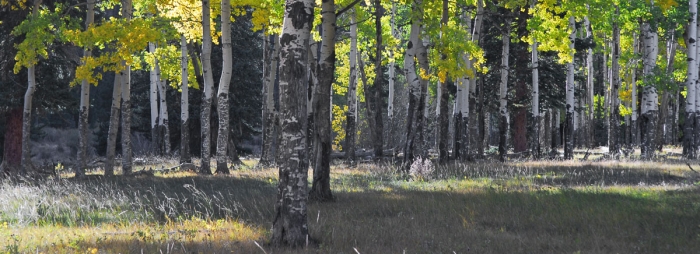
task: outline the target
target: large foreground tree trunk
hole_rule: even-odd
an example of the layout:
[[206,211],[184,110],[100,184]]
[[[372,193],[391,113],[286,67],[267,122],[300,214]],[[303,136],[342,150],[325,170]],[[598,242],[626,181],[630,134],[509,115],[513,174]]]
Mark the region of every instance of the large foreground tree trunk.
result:
[[223,57],[222,72],[218,88],[217,101],[217,108],[219,124],[218,125],[217,147],[216,156],[217,161],[216,174],[229,174],[227,150],[229,142],[229,87],[232,74],[232,61],[231,28],[230,22],[231,12],[231,1],[221,1],[221,11],[222,49]]
[[419,111],[420,91],[420,81],[416,69],[415,57],[417,53],[417,47],[422,43],[419,39],[420,30],[422,17],[421,0],[415,0],[412,9],[412,20],[410,30],[409,40],[406,47],[404,59],[404,72],[406,76],[406,80],[409,85],[408,100],[408,107],[406,125],[406,143],[404,147],[404,164],[409,165],[413,160],[417,131],[415,127],[415,123],[418,115],[423,113]]
[[695,106],[697,79],[698,81],[697,52],[697,0],[690,0],[689,10],[690,14],[687,34],[688,32],[688,41],[686,42],[688,50],[687,53],[687,78],[686,83],[687,91],[685,109],[685,120],[683,132],[683,154],[685,158],[692,159],[696,158],[697,147],[695,145],[694,132],[696,115],[696,104]]
[[201,57],[204,81],[201,109],[201,137],[202,141],[201,156],[201,163],[200,174],[212,174],[210,163],[211,149],[211,107],[213,92],[213,76],[211,64],[211,57],[212,43],[210,23],[210,0],[202,0],[202,18],[203,36]]
[[315,152],[314,172],[311,190],[309,194],[310,199],[318,201],[328,201],[334,199],[330,187],[331,133],[331,92],[335,71],[335,42],[336,20],[334,0],[327,0],[322,3],[322,43],[318,76],[319,80],[318,86],[315,92],[317,101],[314,112],[315,126],[314,137],[318,146]]
[[271,236],[271,244],[278,246],[285,245],[295,248],[304,246],[309,240],[309,231],[307,221],[307,203],[308,193],[307,172],[308,168],[306,130],[307,85],[308,57],[306,44],[310,36],[310,28],[312,24],[314,0],[287,0],[285,10],[282,34],[280,38],[281,53],[280,76],[280,121],[282,136],[280,141],[278,161],[279,167],[279,182],[275,212]]
[[[130,85],[131,83],[130,74],[131,67],[126,65],[126,61],[122,61],[123,70],[122,71],[122,86],[121,90],[122,94],[121,118],[122,124],[122,170],[125,175],[131,174],[132,170],[132,160],[131,127],[131,116],[132,114],[130,96]],[[131,21],[132,9],[132,0],[122,0],[122,15],[127,21]]]
[[[79,118],[78,126],[79,136],[79,146],[77,156],[77,164],[75,170],[75,177],[83,177],[85,173],[84,169],[87,167],[87,149],[89,145],[88,134],[89,127],[88,120],[90,104],[90,84],[84,79],[81,84]],[[85,29],[87,30],[94,20],[94,9],[95,5],[93,0],[87,0],[87,10],[85,24]],[[84,57],[91,57],[91,50],[85,48],[84,53]]]

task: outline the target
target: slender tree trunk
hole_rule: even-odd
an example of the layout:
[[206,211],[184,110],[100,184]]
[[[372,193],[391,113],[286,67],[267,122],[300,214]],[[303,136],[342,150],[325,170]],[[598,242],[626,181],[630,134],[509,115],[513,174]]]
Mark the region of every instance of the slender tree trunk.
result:
[[[130,71],[131,67],[126,65],[125,61],[121,61],[124,68],[122,72],[122,90],[121,88],[122,96],[122,104],[121,108],[122,118],[121,116],[122,124],[121,128],[122,130],[122,168],[123,174],[127,175],[132,173],[132,160],[131,127],[131,116],[132,114],[130,96],[130,86],[131,82],[130,77]],[[122,0],[122,15],[126,20],[130,22],[132,13],[132,0]]]
[[508,75],[510,67],[509,65],[510,37],[510,20],[505,21],[505,31],[502,36],[502,50],[501,78],[499,98],[500,105],[499,110],[500,121],[499,122],[499,157],[500,161],[505,161],[507,152],[507,136],[508,134],[507,129],[509,124],[509,120],[507,108],[508,80]]
[[697,0],[689,0],[689,9],[690,15],[689,20],[689,24],[687,28],[688,40],[686,43],[687,47],[687,74],[686,87],[687,91],[685,103],[685,120],[683,128],[683,155],[688,159],[692,159],[696,158],[697,147],[695,145],[695,139],[694,134],[696,114],[696,107],[695,103],[696,99],[696,86],[698,79],[697,38]]
[[[643,90],[642,105],[642,115],[643,119],[642,123],[642,127],[644,131],[642,151],[642,157],[647,159],[653,157],[655,149],[654,148],[654,141],[656,136],[655,129],[656,131],[655,125],[657,121],[658,109],[658,93],[656,88],[652,85],[646,85]],[[643,60],[645,84],[650,84],[652,80],[653,70],[656,64],[656,60],[658,52],[658,36],[656,30],[646,21],[642,26],[644,37],[644,56]]]
[[[151,137],[153,145],[153,155],[161,155],[162,152],[161,147],[161,143],[160,136],[158,130],[159,111],[158,104],[158,92],[159,80],[160,80],[157,66],[159,61],[155,58],[154,65],[151,69],[149,77],[150,79],[149,93],[151,129]],[[155,43],[149,43],[149,52],[155,55],[156,47]]]
[[[349,79],[347,97],[348,110],[346,113],[346,136],[344,148],[346,159],[351,166],[356,164],[355,146],[356,140],[357,96],[357,60],[358,56],[357,43],[357,35],[356,12],[353,10],[351,14],[350,39],[351,40],[349,58]],[[393,98],[393,94],[391,94],[393,87],[393,81],[391,76],[390,78],[390,93],[389,112],[392,112],[392,105],[391,101]],[[393,67],[390,67],[390,77],[392,72]],[[393,15],[392,17],[392,23],[393,21]]]
[[166,80],[161,79],[158,86],[159,94],[159,126],[163,147],[162,152],[163,150],[164,155],[170,156],[171,150],[170,138],[169,127],[169,121],[166,96],[166,87],[167,89]]
[[531,46],[532,75],[532,103],[531,107],[533,118],[533,132],[530,149],[531,156],[537,160],[540,156],[540,122],[539,99],[539,61],[538,56],[537,41],[535,40]]
[[[671,92],[669,89],[663,91],[661,103],[660,113],[658,121],[656,133],[658,133],[657,138],[655,142],[655,146],[658,147],[659,152],[662,152],[663,145],[665,144],[670,132],[669,119],[669,108]],[[675,33],[675,29],[670,31],[671,37],[667,41],[666,50],[667,62],[666,75],[672,76],[674,68],[673,67],[673,61],[675,57],[676,50]]]
[[[610,80],[611,87],[610,94],[610,111],[609,115],[610,123],[608,131],[608,141],[609,153],[614,156],[618,156],[620,152],[619,135],[619,128],[620,130],[619,121],[620,116],[619,113],[619,106],[618,91],[620,83],[619,73],[620,73],[619,67],[620,49],[620,31],[617,19],[614,19],[612,25],[612,30],[613,34],[612,41],[611,75]],[[619,15],[619,7],[615,6],[615,16]]]
[[331,92],[334,79],[335,69],[335,35],[336,27],[335,4],[335,0],[327,0],[322,3],[322,43],[318,76],[319,80],[318,86],[315,92],[317,100],[314,111],[315,123],[314,137],[318,145],[315,154],[314,172],[312,186],[309,195],[310,200],[325,201],[333,200],[333,196],[330,188],[330,177],[331,133]]
[[700,68],[700,44],[697,42],[700,41],[700,22],[696,22],[696,37],[691,37],[695,39],[696,43],[695,65],[693,67],[695,75],[694,84],[695,94],[694,107],[695,105],[694,113],[695,117],[693,123],[694,123],[692,131],[694,137],[693,140],[694,140],[693,147],[695,155],[691,158],[696,159],[698,155],[698,147],[700,147],[700,73],[698,73],[698,68]]
[[[448,108],[449,94],[447,88],[447,84],[448,80],[444,80],[444,82],[438,82],[437,91],[437,119],[438,123],[437,134],[438,160],[440,164],[447,162],[449,155],[448,151],[449,121]],[[449,9],[448,0],[443,0],[441,23],[443,30],[446,28],[449,17]],[[442,59],[446,60],[446,55],[442,54]],[[442,30],[440,36],[442,36]]]
[[382,26],[381,21],[384,11],[381,5],[381,0],[375,0],[375,18],[376,40],[375,66],[375,71],[376,75],[371,89],[374,103],[374,107],[370,110],[373,116],[375,124],[373,131],[373,144],[375,159],[381,159],[383,156],[383,124],[381,108],[382,108],[382,95],[384,80],[382,65],[382,52],[384,47],[382,41]]
[[218,125],[217,148],[216,154],[217,156],[217,165],[216,170],[217,174],[229,174],[227,150],[229,141],[229,87],[232,74],[232,61],[231,28],[230,22],[231,12],[231,1],[221,1],[221,13],[222,47],[223,57],[222,72],[219,83],[217,98],[217,108],[219,124]]
[[212,174],[210,163],[211,149],[211,108],[213,92],[213,76],[211,64],[211,58],[212,42],[210,24],[210,0],[202,0],[202,18],[203,36],[201,57],[204,81],[201,109],[201,137],[202,141],[201,158],[201,163],[200,174]]
[[[390,124],[393,119],[394,103],[395,92],[396,72],[396,64],[394,60],[390,60],[389,65],[389,78],[388,82],[389,88],[387,112]],[[392,9],[390,22],[391,30],[392,37],[399,39],[400,35],[396,27],[396,15],[397,11],[396,2],[392,2]],[[394,59],[394,48],[392,48],[388,51],[389,55],[389,59]],[[355,21],[351,21],[355,27],[356,26]],[[355,19],[355,14],[353,14],[353,20]],[[390,125],[389,128],[393,128]]]
[[[35,65],[29,65],[27,72],[28,86],[24,98],[22,133],[22,150],[20,174],[33,173],[33,165],[31,159],[31,148],[30,144],[31,128],[32,102],[36,86]],[[40,3],[41,5],[42,0],[34,0],[32,14],[33,18],[37,19]]]
[[183,34],[181,37],[181,78],[182,82],[181,87],[181,130],[180,153],[180,163],[190,163],[191,161],[189,146],[189,109],[188,78],[188,56],[187,43],[186,39]]
[[[573,140],[574,128],[573,124],[574,110],[574,65],[573,60],[569,63],[567,63],[567,71],[566,94],[566,114],[565,135],[564,155],[565,159],[573,159]],[[569,27],[573,30],[569,37],[570,41],[569,47],[573,50],[574,49],[575,35],[576,33],[574,17],[570,15],[569,22]]]
[[[594,99],[595,95],[594,90],[595,82],[594,73],[594,63],[593,59],[594,53],[592,48],[588,48],[586,56],[587,80],[587,85],[588,99],[587,97],[588,113],[587,134],[589,138],[588,147],[595,147],[595,139],[596,135],[595,130],[595,114]],[[588,38],[593,38],[593,34],[591,25],[587,15],[584,20],[585,25],[586,29],[586,34]]]
[[[89,127],[88,119],[90,104],[90,85],[87,80],[82,80],[81,86],[78,130],[79,132],[79,146],[77,156],[77,165],[75,169],[75,177],[83,177],[85,173],[85,169],[87,166],[87,149],[89,145],[88,133]],[[90,25],[94,22],[94,11],[95,3],[91,0],[87,0],[87,8],[85,24],[86,31]],[[91,57],[91,50],[86,48],[84,51],[84,57]]]
[[275,121],[277,113],[275,107],[274,90],[277,73],[279,57],[279,39],[277,35],[270,35],[268,44],[272,45],[272,48],[266,47],[267,56],[266,61],[270,63],[266,67],[267,69],[264,84],[264,95],[265,101],[263,111],[263,146],[261,158],[261,165],[273,165],[275,158],[274,147],[276,136],[276,126]]
[[282,34],[280,38],[281,51],[280,78],[280,98],[281,106],[280,110],[282,139],[280,140],[279,163],[279,182],[275,214],[271,235],[271,244],[277,246],[286,245],[294,248],[301,247],[309,242],[309,232],[307,222],[307,176],[308,165],[305,130],[307,122],[303,120],[307,114],[306,110],[307,84],[308,58],[306,43],[310,36],[310,28],[313,18],[314,0],[287,0],[285,11]]
[[[637,87],[636,81],[637,75],[636,61],[635,60],[631,74],[631,84],[632,88],[631,99],[631,107],[632,109],[630,129],[631,135],[631,142],[633,148],[639,145],[640,136],[639,134],[638,111],[637,100],[638,96]],[[638,55],[640,46],[639,40],[634,39],[634,43],[633,50],[634,55]],[[634,33],[632,37],[637,38],[636,33]]]
[[122,75],[120,72],[115,72],[115,76],[114,80],[112,101],[111,108],[108,135],[106,155],[105,172],[105,176],[114,176],[114,167],[116,151],[117,136],[119,129],[120,115],[121,107],[120,100],[121,102]]

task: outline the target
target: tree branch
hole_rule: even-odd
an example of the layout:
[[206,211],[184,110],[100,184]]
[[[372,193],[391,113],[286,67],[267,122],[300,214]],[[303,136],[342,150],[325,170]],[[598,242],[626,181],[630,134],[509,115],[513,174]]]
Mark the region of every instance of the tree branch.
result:
[[347,6],[340,10],[336,13],[336,17],[339,16],[353,7],[361,1],[362,0],[355,0]]

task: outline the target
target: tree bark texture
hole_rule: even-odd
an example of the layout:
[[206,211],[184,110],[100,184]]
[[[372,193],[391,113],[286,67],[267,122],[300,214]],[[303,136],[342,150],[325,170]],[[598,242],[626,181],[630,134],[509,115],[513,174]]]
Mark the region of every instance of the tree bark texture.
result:
[[14,175],[18,174],[21,168],[22,148],[22,127],[23,121],[22,116],[23,108],[15,108],[6,113],[5,112],[6,122],[6,130],[4,135],[3,154],[3,161],[0,167],[0,173],[8,175]]
[[404,164],[409,165],[413,161],[417,130],[415,127],[418,117],[422,112],[418,110],[421,97],[421,84],[417,72],[415,60],[418,48],[422,43],[419,38],[422,18],[422,0],[414,0],[412,8],[412,20],[410,29],[409,40],[406,47],[404,59],[404,72],[406,76],[406,80],[409,85],[408,100],[408,108],[406,122],[406,143],[404,149]]
[[[149,89],[150,115],[151,138],[153,145],[153,155],[162,155],[161,145],[161,140],[158,125],[159,113],[158,102],[158,92],[159,80],[160,80],[157,66],[159,61],[156,59],[153,66],[151,68],[149,76],[150,80]],[[149,45],[149,53],[155,54],[156,48],[156,44],[151,42]]]
[[223,57],[222,72],[219,83],[217,97],[218,127],[217,146],[216,157],[217,161],[216,174],[229,174],[227,150],[229,141],[229,87],[232,75],[232,63],[231,26],[230,22],[231,12],[231,1],[221,1],[221,11],[222,49]]
[[[448,149],[449,135],[449,115],[448,109],[449,95],[447,85],[448,79],[443,82],[438,81],[437,90],[437,119],[438,123],[437,134],[438,161],[441,165],[447,162],[449,155]],[[446,28],[449,17],[449,4],[448,0],[443,0],[442,10],[441,25],[443,29]],[[442,60],[446,59],[446,55],[442,54]]]
[[[122,126],[121,125],[122,133],[122,168],[123,174],[127,175],[132,173],[132,160],[131,127],[131,117],[132,113],[130,95],[131,89],[130,91],[131,78],[130,71],[131,67],[126,65],[126,61],[122,61],[122,65],[124,68],[122,71],[122,90],[121,88],[122,96],[121,116]],[[122,0],[122,15],[127,21],[131,21],[132,9],[132,0]]]
[[687,91],[685,103],[685,119],[683,133],[683,154],[685,158],[692,159],[696,158],[697,147],[695,145],[694,130],[696,125],[695,122],[696,106],[695,104],[698,75],[697,42],[697,0],[689,0],[689,10],[690,14],[688,27],[687,30],[688,35],[687,48],[687,76],[686,85]]
[[113,87],[113,91],[110,116],[106,154],[105,173],[106,176],[110,176],[114,175],[114,167],[116,151],[117,136],[119,129],[120,116],[121,106],[120,102],[121,100],[122,76],[120,72],[115,72],[114,82]]
[[531,111],[533,118],[533,135],[531,136],[531,140],[530,151],[531,155],[534,159],[538,159],[540,156],[540,122],[539,99],[539,61],[538,56],[537,41],[535,40],[531,47],[532,79],[532,88],[531,95],[532,93]]
[[330,182],[331,138],[331,92],[334,79],[336,58],[335,57],[335,35],[336,27],[335,4],[335,0],[327,0],[322,3],[322,43],[318,76],[319,81],[318,86],[315,92],[317,100],[314,111],[315,125],[314,137],[318,145],[315,154],[314,172],[312,186],[309,195],[310,200],[323,201],[334,200],[330,187]]
[[[22,150],[20,174],[25,174],[33,172],[33,165],[31,159],[31,126],[32,104],[33,96],[36,89],[36,77],[35,72],[36,70],[35,65],[29,65],[27,72],[27,77],[28,83],[26,92],[24,96],[23,116],[22,119],[23,122],[22,127]],[[35,20],[38,16],[39,7],[42,1],[40,0],[35,0],[33,6],[32,15]]]
[[201,137],[202,141],[201,158],[201,163],[200,174],[212,174],[210,163],[211,149],[211,108],[213,92],[213,76],[211,64],[211,58],[212,42],[210,24],[210,0],[202,0],[202,17],[203,36],[201,57],[204,82],[201,109]]
[[508,83],[508,76],[510,67],[509,63],[510,39],[510,20],[504,23],[506,24],[506,29],[502,36],[502,48],[501,80],[499,92],[499,100],[500,104],[499,111],[500,120],[499,125],[499,158],[501,161],[505,161],[507,152],[507,139],[508,133],[507,131],[509,122],[507,106],[508,97],[507,99],[508,89],[507,85]]
[[[349,69],[349,76],[348,91],[346,97],[347,98],[348,110],[346,113],[346,137],[343,149],[346,153],[346,159],[350,165],[355,165],[356,161],[356,151],[355,146],[357,129],[356,131],[357,94],[357,60],[358,56],[357,43],[357,35],[356,12],[352,10],[351,17],[350,36],[351,44],[350,42]],[[390,91],[389,113],[392,111],[392,106],[391,99],[393,98]],[[390,90],[393,89],[393,81],[390,76]],[[392,23],[393,21],[393,15],[392,17]]]
[[645,85],[643,90],[642,103],[641,102],[643,119],[642,124],[642,128],[644,132],[642,150],[642,158],[651,158],[654,154],[654,142],[656,134],[656,130],[655,125],[657,121],[658,113],[658,93],[656,87],[652,83],[653,70],[656,64],[656,60],[658,53],[658,36],[656,32],[648,22],[642,24],[644,35],[643,41],[644,45],[643,66]]
[[[87,167],[87,149],[89,145],[88,134],[89,127],[88,120],[90,104],[90,84],[84,79],[81,84],[79,118],[78,126],[79,136],[79,146],[77,156],[77,164],[75,170],[75,177],[83,177],[85,173],[84,169]],[[85,25],[86,31],[90,25],[94,22],[94,11],[95,3],[91,0],[87,0],[87,7]],[[85,48],[83,56],[87,57],[91,56],[91,50]]]
[[[610,101],[609,114],[610,124],[608,130],[608,141],[609,153],[614,156],[617,156],[620,152],[620,144],[619,140],[620,126],[619,122],[620,122],[619,106],[620,102],[618,96],[618,91],[620,84],[620,79],[619,75],[620,71],[619,61],[620,55],[620,30],[617,19],[614,19],[612,25],[613,34],[612,37],[612,49],[611,66],[610,89]],[[619,7],[616,6],[615,14],[619,16]]]
[[276,137],[276,113],[274,95],[274,89],[277,72],[279,57],[279,39],[277,35],[270,35],[268,44],[272,46],[265,47],[266,57],[264,88],[263,94],[265,101],[263,105],[263,143],[261,159],[260,163],[263,165],[273,165],[275,160],[274,146]]
[[375,154],[375,159],[381,159],[383,156],[383,132],[382,105],[383,98],[382,94],[383,89],[384,79],[382,64],[382,53],[384,47],[382,41],[382,26],[381,21],[384,11],[381,5],[381,0],[374,0],[375,10],[375,18],[376,40],[375,66],[375,71],[376,75],[373,84],[371,88],[373,101],[371,110],[375,125],[372,131],[374,133],[373,138],[373,146]]
[[309,232],[307,222],[307,201],[308,195],[307,188],[307,171],[308,167],[306,133],[307,102],[308,68],[307,42],[310,38],[310,29],[313,19],[314,0],[286,0],[282,34],[280,38],[281,53],[280,58],[280,124],[282,135],[280,142],[278,157],[279,171],[279,184],[270,244],[278,246],[285,245],[295,248],[304,246],[309,240]]
[[[573,119],[574,115],[574,85],[575,87],[574,78],[574,65],[573,61],[567,64],[566,98],[565,133],[564,155],[565,159],[573,159],[573,147],[574,123]],[[576,33],[574,16],[569,16],[569,27],[573,30],[569,37],[570,43],[570,49],[574,50],[575,37]]]
[[189,115],[188,72],[188,56],[187,43],[186,39],[183,34],[181,37],[181,78],[182,82],[181,87],[181,101],[180,105],[181,109],[181,129],[180,152],[180,163],[190,163],[191,161],[189,145]]

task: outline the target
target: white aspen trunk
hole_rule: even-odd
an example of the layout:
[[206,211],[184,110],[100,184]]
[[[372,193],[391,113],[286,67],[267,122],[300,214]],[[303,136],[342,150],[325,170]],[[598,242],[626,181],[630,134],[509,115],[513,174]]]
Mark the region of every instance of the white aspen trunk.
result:
[[188,61],[187,42],[185,36],[181,34],[181,78],[182,82],[181,87],[181,99],[180,104],[181,114],[180,112],[181,120],[181,130],[180,153],[180,164],[191,162],[189,147],[189,115],[188,72]]
[[694,129],[696,128],[695,118],[696,120],[696,85],[698,81],[698,76],[697,41],[698,36],[697,33],[698,24],[697,19],[697,0],[689,0],[689,22],[687,31],[688,35],[687,48],[687,76],[686,85],[687,91],[685,105],[685,120],[683,132],[683,156],[689,159],[694,159],[697,155],[697,148],[695,145]]
[[[349,74],[348,91],[346,97],[347,98],[348,110],[346,113],[346,138],[344,148],[346,160],[348,161],[350,165],[355,165],[356,162],[355,151],[357,108],[357,35],[356,12],[353,10],[351,14],[350,39],[349,68]],[[393,78],[391,74],[394,67],[390,67],[390,77],[389,81],[390,87],[389,112],[392,112],[392,101],[393,97],[392,93]],[[392,22],[394,22],[393,17],[392,13]]]
[[275,160],[275,152],[276,150],[274,146],[276,144],[275,140],[277,136],[276,127],[277,112],[275,108],[274,92],[278,66],[279,56],[279,39],[277,35],[270,35],[270,42],[273,46],[271,53],[268,57],[269,59],[269,70],[265,79],[264,87],[265,105],[263,115],[264,122],[263,139],[263,153],[261,157],[261,164],[266,165],[272,165]]
[[[594,89],[594,75],[593,48],[588,48],[586,57],[587,79],[587,88],[588,96],[587,100],[588,112],[587,121],[588,119],[587,129],[587,133],[589,140],[589,147],[594,146],[595,142],[595,119],[594,96],[595,98]],[[586,36],[592,39],[593,35],[592,29],[589,18],[587,16],[584,18],[584,22],[586,29]]]
[[540,157],[540,122],[539,99],[539,67],[538,50],[537,48],[538,44],[535,38],[531,47],[532,75],[532,108],[531,108],[534,119],[533,124],[533,133],[530,150],[532,157],[536,159]]
[[[87,165],[87,149],[89,145],[88,133],[89,127],[88,119],[90,104],[90,85],[86,80],[82,80],[81,87],[80,97],[79,120],[78,126],[79,134],[79,146],[77,156],[77,164],[75,170],[75,176],[79,178],[84,176]],[[87,8],[85,24],[86,31],[90,25],[94,22],[94,11],[95,3],[91,0],[87,0]],[[84,51],[84,57],[90,57],[92,52],[87,47]]]
[[[573,60],[567,64],[567,70],[566,93],[566,120],[564,136],[565,136],[565,151],[564,155],[565,159],[573,159],[573,140],[574,128],[573,124],[574,110],[574,102],[575,104],[574,95],[574,64]],[[569,37],[570,42],[569,46],[572,51],[574,50],[575,36],[576,32],[574,16],[569,16],[569,26],[571,30],[571,33]],[[573,57],[573,51],[572,54],[572,59]]]
[[[390,60],[389,63],[389,78],[388,82],[389,90],[387,108],[388,117],[390,122],[393,118],[395,90],[395,85],[396,75],[395,71],[396,65],[394,58],[394,50],[393,48],[388,51]],[[396,3],[392,1],[392,9],[390,23],[391,29],[391,33],[393,37],[400,37],[396,28],[396,22],[395,18],[397,10]],[[356,21],[352,21],[353,25],[356,26]],[[440,93],[439,86],[438,87],[438,93]],[[353,20],[354,20],[354,14],[353,15]]]
[[[32,104],[33,96],[36,89],[35,69],[35,65],[31,65],[28,67],[27,74],[28,85],[24,97],[22,133],[22,145],[21,166],[20,173],[22,174],[33,173],[33,165],[31,159],[31,148],[30,144],[31,128]],[[40,5],[43,0],[34,0],[32,14],[33,18],[37,18]]]
[[159,101],[160,99],[159,106],[159,128],[161,133],[161,137],[163,140],[162,145],[163,143],[163,151],[164,155],[170,156],[171,149],[170,142],[168,115],[167,103],[166,96],[166,87],[167,89],[166,80],[161,79],[158,86],[159,94]]
[[113,87],[113,91],[109,125],[107,145],[106,153],[105,172],[105,176],[114,176],[114,169],[116,150],[116,144],[119,125],[121,105],[120,103],[121,99],[122,76],[120,72],[115,72]]
[[210,23],[210,13],[211,9],[209,0],[202,0],[202,21],[203,33],[201,58],[204,82],[203,91],[203,98],[201,108],[201,129],[202,149],[200,174],[212,174],[210,163],[211,149],[211,134],[210,130],[211,116],[211,107],[213,92],[213,76],[211,64],[211,57],[212,43]]
[[643,135],[642,157],[645,158],[651,158],[654,154],[654,141],[656,136],[655,129],[655,125],[657,120],[658,108],[658,91],[653,85],[649,85],[652,81],[653,71],[656,64],[656,60],[658,53],[658,36],[656,30],[651,26],[649,22],[642,23],[642,29],[644,33],[643,40],[644,45],[643,70],[645,85],[642,93],[643,93],[641,106],[642,106],[641,112],[642,110],[644,137]]
[[216,174],[229,174],[227,150],[230,132],[229,127],[229,88],[232,75],[232,63],[231,26],[230,22],[231,12],[231,1],[225,0],[221,2],[221,33],[223,59],[222,68],[222,72],[219,83],[217,96],[218,128],[216,156],[217,163],[216,170]]
[[[475,77],[464,76],[459,85],[458,92],[462,92],[459,111],[459,115],[461,118],[458,123],[460,123],[459,128],[460,150],[460,155],[462,160],[470,160],[470,130],[469,126],[470,116],[470,102],[474,94],[475,90],[471,89],[472,83],[475,87],[476,81]],[[467,12],[464,17],[464,21],[467,29],[467,36],[466,40],[470,40],[472,30],[471,25],[471,16],[469,12]],[[463,53],[462,59],[467,67],[474,70],[469,54]]]
[[305,134],[307,126],[306,118],[308,74],[308,61],[307,57],[308,43],[313,15],[314,0],[287,0],[285,11],[282,34],[280,38],[281,51],[280,58],[280,124],[281,130],[280,149],[278,158],[279,170],[279,183],[275,208],[275,215],[271,232],[271,244],[275,246],[287,245],[293,248],[304,247],[310,238],[307,222],[308,174],[307,143]]
[[321,48],[319,70],[317,74],[319,81],[317,88],[315,92],[317,101],[314,118],[315,125],[314,138],[317,145],[313,159],[315,159],[313,180],[311,189],[309,193],[309,199],[319,201],[329,201],[334,199],[330,187],[330,166],[332,149],[331,145],[332,91],[332,85],[334,80],[335,66],[335,41],[336,25],[335,4],[335,0],[327,0],[322,2],[322,22],[321,26],[322,30],[322,44]]
[[[406,143],[404,149],[404,163],[407,164],[412,163],[414,154],[413,153],[416,131],[414,128],[414,122],[418,113],[418,108],[421,92],[420,80],[417,74],[415,59],[417,51],[417,47],[422,43],[419,39],[420,27],[421,26],[420,21],[422,19],[422,11],[418,9],[421,8],[422,0],[416,0],[414,3],[412,12],[413,14],[409,38],[405,52],[404,63],[404,72],[406,76],[406,81],[410,86],[408,95],[409,99],[408,112],[406,124]],[[418,14],[421,18],[417,18]]]
[[508,133],[507,129],[509,125],[509,118],[507,108],[508,79],[509,69],[510,34],[510,19],[505,23],[506,29],[502,36],[502,40],[501,71],[500,75],[501,77],[499,89],[499,112],[500,116],[499,131],[499,158],[501,161],[505,161],[507,152],[507,139]]
[[[619,108],[618,89],[620,85],[620,80],[619,76],[620,70],[619,66],[620,50],[620,30],[618,25],[618,21],[615,17],[612,26],[613,33],[612,38],[612,42],[611,77],[610,82],[611,86],[610,91],[610,116],[609,114],[610,122],[608,133],[608,141],[609,153],[614,156],[618,156],[620,152],[619,137]],[[616,6],[615,14],[619,16],[619,7]]]
[[[126,65],[126,61],[122,61],[122,65],[124,69],[122,72],[122,86],[121,90],[122,94],[122,104],[121,108],[122,116],[122,168],[123,174],[127,175],[132,173],[132,160],[131,127],[132,108],[131,110],[130,93],[131,75],[130,71],[131,67]],[[122,0],[122,16],[130,23],[132,16],[132,0]]]
[[[636,79],[637,77],[637,64],[636,60],[634,61],[631,77],[632,94],[631,92],[631,106],[632,110],[631,119],[631,135],[632,143],[632,147],[638,146],[640,141],[638,117],[638,96]],[[633,33],[633,37],[635,38],[634,43],[633,49],[634,55],[638,55],[640,45],[639,40],[636,39],[637,37],[636,33]]]
[[694,107],[695,105],[694,114],[695,116],[694,121],[689,121],[694,124],[692,132],[693,134],[693,148],[696,155],[691,158],[693,159],[697,158],[698,154],[698,148],[700,145],[700,72],[697,71],[700,66],[700,44],[697,42],[700,41],[700,22],[696,22],[696,37],[688,37],[691,38],[695,38],[696,48],[694,71],[695,75],[695,81],[694,86],[695,92],[695,96]]
[[[159,80],[158,73],[156,69],[158,64],[158,60],[154,59],[154,64],[151,68],[149,77],[150,79],[149,93],[151,129],[151,139],[153,143],[154,155],[160,155],[160,138],[158,132],[158,118],[159,114],[158,101],[158,92]],[[156,47],[155,43],[149,43],[149,52],[155,55]]]

